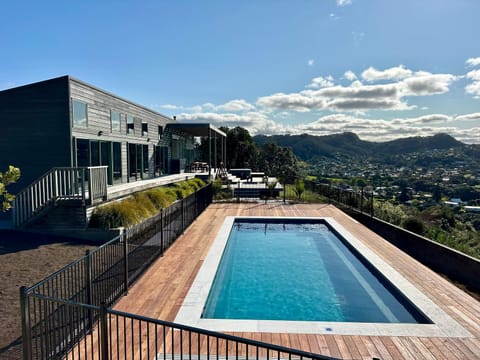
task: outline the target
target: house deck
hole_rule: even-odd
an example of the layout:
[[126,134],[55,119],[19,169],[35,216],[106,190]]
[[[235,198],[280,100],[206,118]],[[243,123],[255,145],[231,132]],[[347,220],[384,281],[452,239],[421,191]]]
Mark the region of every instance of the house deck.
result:
[[460,338],[456,337],[378,336],[309,334],[283,334],[238,332],[232,334],[239,336],[272,343],[339,358],[350,359],[374,358],[387,359],[480,359],[480,303],[472,297],[395,247],[333,206],[327,204],[305,205],[307,204],[287,205],[276,203],[261,204],[257,203],[227,204],[216,203],[211,205],[166,252],[163,257],[159,258],[130,289],[129,294],[118,302],[114,309],[157,319],[173,321],[226,216],[305,216],[332,217],[348,231],[402,275],[470,333],[472,337]]

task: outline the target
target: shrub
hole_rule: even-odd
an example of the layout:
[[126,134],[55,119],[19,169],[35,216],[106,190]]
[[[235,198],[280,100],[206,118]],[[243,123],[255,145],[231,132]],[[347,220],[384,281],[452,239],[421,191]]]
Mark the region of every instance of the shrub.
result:
[[161,187],[153,189],[146,191],[146,194],[157,210],[164,208],[168,206],[174,202],[178,198],[174,190],[167,188]]
[[299,200],[300,198],[301,200],[302,195],[305,191],[305,185],[303,179],[296,179],[295,184],[295,192]]
[[199,178],[195,178],[187,181],[197,190],[205,186],[205,182],[201,179]]
[[195,187],[191,185],[188,181],[183,181],[181,182],[175,183],[170,186],[176,193],[178,199],[182,199],[193,193],[195,191]]
[[134,199],[129,198],[125,200],[96,208],[90,220],[89,226],[92,227],[107,229],[123,226],[131,226],[141,221],[141,217],[138,211],[138,206]]
[[422,220],[416,217],[410,216],[404,220],[402,225],[405,229],[413,232],[417,234],[422,235],[425,233],[425,225]]

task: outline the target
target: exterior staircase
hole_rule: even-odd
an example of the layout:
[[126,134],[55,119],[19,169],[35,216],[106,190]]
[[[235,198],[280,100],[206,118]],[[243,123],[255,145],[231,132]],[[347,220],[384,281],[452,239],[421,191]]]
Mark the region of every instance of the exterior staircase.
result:
[[86,207],[81,200],[58,200],[51,206],[40,216],[29,224],[29,229],[37,231],[46,232],[68,231],[83,230],[87,227]]
[[35,227],[68,227],[72,229],[86,228],[86,207],[107,199],[107,166],[97,166],[99,167],[53,168],[17,194],[13,205],[13,223],[16,228]]

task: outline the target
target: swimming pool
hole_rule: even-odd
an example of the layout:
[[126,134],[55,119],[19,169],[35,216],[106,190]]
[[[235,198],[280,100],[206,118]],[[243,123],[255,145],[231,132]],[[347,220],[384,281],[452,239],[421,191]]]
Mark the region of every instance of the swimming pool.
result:
[[323,219],[305,221],[297,219],[236,219],[231,231],[201,318],[312,321],[370,322],[389,323],[431,323],[428,319],[415,308],[377,271],[366,264],[365,260],[345,243]]
[[[255,217],[227,216],[224,221],[177,314],[174,322],[217,331],[322,334],[357,335],[380,336],[423,336],[446,337],[467,337],[472,335],[460,325],[368,247],[332,218],[290,217]],[[235,221],[253,222],[260,219],[275,222],[282,221],[292,222],[300,221],[307,223],[322,223],[341,238],[346,247],[353,249],[370,271],[377,272],[384,278],[388,280],[393,290],[393,297],[397,298],[399,293],[403,299],[401,303],[407,307],[417,309],[418,313],[423,314],[424,318],[420,321],[425,323],[404,322],[388,323],[377,320],[367,321],[353,321],[346,318],[338,320],[278,320],[264,319],[260,316],[241,318],[206,318],[201,316],[210,312],[207,303],[207,299],[216,297],[216,295],[209,296],[215,279],[221,277],[221,272],[217,275],[217,271],[223,255],[228,253],[227,247],[229,236],[235,228]]]

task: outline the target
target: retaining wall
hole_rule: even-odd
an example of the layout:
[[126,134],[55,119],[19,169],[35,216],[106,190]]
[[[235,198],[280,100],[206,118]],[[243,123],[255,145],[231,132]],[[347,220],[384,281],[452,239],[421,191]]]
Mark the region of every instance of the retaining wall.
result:
[[470,290],[480,294],[480,260],[462,253],[436,242],[394,225],[374,217],[352,210],[348,210],[349,215],[400,249],[436,272],[447,276],[452,280],[464,285]]

